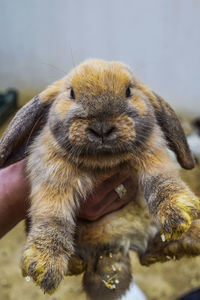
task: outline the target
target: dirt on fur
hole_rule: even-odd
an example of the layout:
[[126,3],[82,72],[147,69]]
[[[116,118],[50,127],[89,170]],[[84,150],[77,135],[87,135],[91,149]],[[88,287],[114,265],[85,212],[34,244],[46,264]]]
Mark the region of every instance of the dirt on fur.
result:
[[[10,232],[6,236],[0,240],[0,300],[46,300],[63,300],[67,299],[86,300],[86,297],[83,291],[81,283],[82,277],[80,276],[66,277],[57,291],[52,296],[46,295],[31,281],[27,281],[22,277],[19,265],[20,258],[25,239],[24,226],[23,221]],[[141,266],[135,253],[132,253],[131,255],[134,280],[150,300],[174,300],[178,297],[191,290],[200,287],[200,257],[192,258],[184,258],[179,261],[175,261],[173,260],[162,264],[158,263],[149,267]],[[190,171],[181,171],[182,177],[196,193],[200,196],[200,166],[196,166],[194,170]]]

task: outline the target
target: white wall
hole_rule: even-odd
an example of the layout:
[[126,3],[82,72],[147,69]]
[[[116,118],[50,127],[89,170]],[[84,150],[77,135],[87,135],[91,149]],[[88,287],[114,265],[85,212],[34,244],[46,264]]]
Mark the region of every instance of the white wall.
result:
[[49,83],[61,77],[76,64],[89,57],[93,57],[124,61],[132,67],[138,77],[167,99],[176,109],[187,109],[200,114],[200,0],[57,0],[0,0],[0,89],[4,89],[9,86],[19,88],[22,94],[29,90],[41,90]]

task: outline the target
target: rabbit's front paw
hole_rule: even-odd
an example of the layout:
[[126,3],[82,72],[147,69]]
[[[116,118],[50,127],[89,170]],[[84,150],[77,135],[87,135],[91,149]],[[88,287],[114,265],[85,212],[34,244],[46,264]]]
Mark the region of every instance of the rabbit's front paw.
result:
[[192,220],[196,217],[199,212],[200,208],[200,202],[198,198],[192,193],[178,193],[180,194],[173,195],[170,200],[165,201],[167,202],[162,203],[158,212],[157,219],[161,226],[161,237],[163,241],[176,240],[180,238],[183,234],[183,233],[187,232],[190,227]]
[[45,293],[52,294],[56,289],[66,273],[67,273],[68,260],[65,254],[54,251],[50,251],[48,248],[44,248],[38,247],[32,242],[25,250],[22,257],[22,268],[23,276],[28,276],[32,277],[36,284],[40,286]]

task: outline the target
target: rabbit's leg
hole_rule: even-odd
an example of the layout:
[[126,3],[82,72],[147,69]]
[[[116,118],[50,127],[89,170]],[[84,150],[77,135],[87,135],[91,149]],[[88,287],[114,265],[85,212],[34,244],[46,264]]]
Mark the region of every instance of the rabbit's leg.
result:
[[165,174],[161,174],[151,177],[146,183],[144,193],[147,200],[148,206],[150,211],[155,217],[161,227],[161,232],[163,240],[176,239],[180,238],[182,234],[188,230],[190,226],[192,221],[195,217],[199,211],[199,200],[189,189],[181,180],[175,177],[169,177]]
[[161,228],[161,233],[164,240],[177,239],[181,237],[183,233],[189,229],[192,221],[197,215],[200,209],[200,201],[179,177],[168,157],[162,157],[157,154],[157,157],[154,157],[154,165],[147,164],[147,168],[146,173],[143,174],[144,194],[150,212],[155,218]]
[[[54,190],[51,194],[49,190],[45,192],[41,190],[36,194],[42,197],[36,199],[32,199],[32,205],[30,211],[31,223],[25,247],[22,258],[22,267],[23,275],[32,277],[35,282],[47,293],[53,293],[68,270],[68,262],[73,252],[74,221],[71,215],[72,211],[72,198],[70,202],[70,207],[67,207],[67,203],[69,206],[69,199],[64,201],[63,200],[63,195],[56,194]],[[63,205],[65,205],[65,209],[63,209]]]
[[114,300],[118,299],[125,294],[129,287],[132,280],[131,267],[129,255],[129,252],[123,250],[123,248],[115,247],[114,248],[110,245],[104,246],[108,250],[100,248],[96,250],[95,255],[90,257],[88,261],[86,270],[84,274],[83,281],[83,285],[87,295],[89,299],[102,300],[100,299]]
[[167,242],[163,243],[159,234],[150,242],[146,251],[142,256],[141,254],[140,260],[141,264],[145,265],[149,265],[156,262],[164,262],[172,259],[176,260],[186,256],[190,257],[200,255],[200,220],[198,219],[192,222],[191,226],[188,231],[184,234],[180,240]]

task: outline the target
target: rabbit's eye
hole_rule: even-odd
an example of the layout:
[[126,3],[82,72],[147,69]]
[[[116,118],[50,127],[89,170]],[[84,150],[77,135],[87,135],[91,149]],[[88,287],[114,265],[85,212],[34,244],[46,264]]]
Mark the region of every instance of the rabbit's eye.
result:
[[129,86],[126,90],[126,96],[127,98],[131,96],[131,90]]
[[70,95],[71,99],[75,99],[75,94],[73,88],[71,88],[70,91]]

